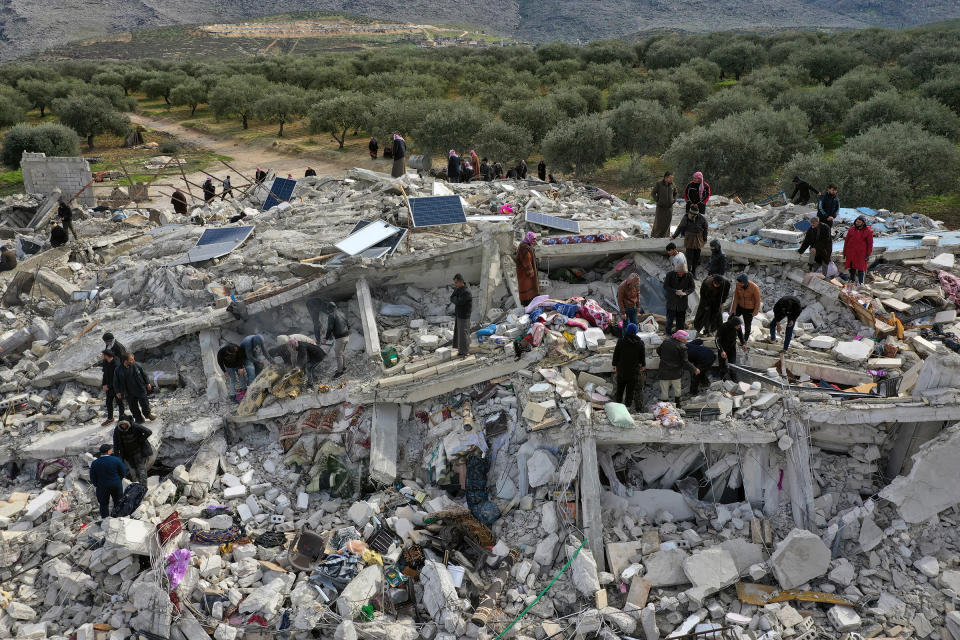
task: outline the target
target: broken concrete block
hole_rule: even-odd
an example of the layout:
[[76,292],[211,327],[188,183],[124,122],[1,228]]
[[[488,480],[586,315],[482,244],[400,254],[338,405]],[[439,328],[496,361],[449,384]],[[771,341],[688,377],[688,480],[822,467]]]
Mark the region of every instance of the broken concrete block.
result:
[[960,425],[953,425],[942,431],[938,437],[925,444],[913,457],[913,465],[908,476],[898,476],[879,493],[881,497],[895,504],[904,520],[909,523],[919,523],[927,520],[941,511],[960,502],[956,489],[960,484],[960,466],[955,463],[960,457]]
[[777,617],[782,625],[787,628],[792,628],[802,623],[804,619],[791,605],[786,605],[777,611]]
[[597,565],[592,553],[587,546],[583,546],[574,558],[574,554],[578,547],[567,543],[565,549],[568,559],[573,558],[571,565],[571,576],[574,585],[581,594],[591,598],[601,587],[598,576]]
[[692,555],[686,558],[683,564],[683,571],[689,582],[696,587],[718,590],[735,583],[739,577],[739,572],[732,556],[729,552],[718,547],[714,547]]
[[955,257],[953,253],[942,253],[927,261],[927,267],[932,270],[950,270],[954,267]]
[[553,480],[556,470],[556,463],[554,457],[548,452],[542,449],[540,449],[527,459],[527,474],[529,486],[535,488],[542,486]]
[[135,555],[150,555],[150,542],[154,528],[150,523],[130,518],[110,518],[103,521],[105,538],[106,542],[122,548]]
[[62,492],[57,490],[45,489],[35,498],[31,500],[25,507],[21,519],[24,521],[32,522],[51,509],[60,497]]
[[432,618],[439,619],[442,613],[459,611],[459,602],[456,587],[448,568],[441,563],[428,560],[421,571],[421,583],[424,587],[422,602]]
[[233,487],[229,487],[223,491],[223,497],[226,499],[230,499],[241,498],[247,495],[247,488],[243,485]]
[[358,501],[353,504],[348,511],[348,517],[359,527],[364,527],[373,515],[373,509],[369,503],[364,501]]
[[780,586],[784,589],[794,589],[817,577],[824,575],[829,568],[831,556],[830,550],[815,533],[799,529],[793,529],[787,537],[779,543],[770,558],[769,563]]
[[555,533],[549,535],[541,540],[537,543],[534,555],[534,560],[542,566],[551,566],[555,557],[559,540],[559,536]]
[[828,610],[827,617],[838,633],[845,633],[861,627],[861,618],[853,608],[840,605],[835,605]]
[[16,601],[11,601],[6,608],[6,613],[15,620],[24,621],[30,621],[36,618],[37,614],[35,610],[29,606]]
[[861,524],[859,535],[859,542],[863,551],[868,552],[877,547],[883,540],[885,536],[884,532],[878,527],[870,516],[865,516]]
[[547,408],[538,402],[528,402],[524,407],[522,415],[521,416],[534,423],[542,422],[547,412]]
[[240,612],[249,614],[258,613],[267,619],[271,619],[277,612],[284,597],[284,579],[276,578],[268,583],[253,590],[239,605]]
[[860,340],[858,341],[842,341],[837,343],[833,349],[834,353],[841,362],[856,363],[866,361],[873,352],[874,344],[872,340]]
[[676,586],[688,583],[688,579],[684,571],[684,564],[688,556],[687,552],[682,549],[663,549],[647,556],[644,560],[644,565],[646,569],[645,579],[654,587]]

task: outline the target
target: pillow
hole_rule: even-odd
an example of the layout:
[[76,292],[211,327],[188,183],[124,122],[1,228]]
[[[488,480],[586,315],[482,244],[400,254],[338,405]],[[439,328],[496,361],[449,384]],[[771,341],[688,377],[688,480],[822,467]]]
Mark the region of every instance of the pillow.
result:
[[626,406],[622,403],[608,402],[604,406],[607,417],[611,424],[623,428],[631,428],[635,427],[634,420]]

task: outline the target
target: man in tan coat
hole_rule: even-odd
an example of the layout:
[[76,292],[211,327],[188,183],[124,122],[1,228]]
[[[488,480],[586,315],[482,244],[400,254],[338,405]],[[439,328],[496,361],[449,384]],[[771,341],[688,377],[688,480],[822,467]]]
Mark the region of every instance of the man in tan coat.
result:
[[673,173],[668,171],[664,175],[663,179],[654,186],[651,192],[651,197],[656,204],[656,211],[654,224],[651,237],[659,238],[668,237],[672,216],[673,206],[677,198],[677,190],[673,182]]

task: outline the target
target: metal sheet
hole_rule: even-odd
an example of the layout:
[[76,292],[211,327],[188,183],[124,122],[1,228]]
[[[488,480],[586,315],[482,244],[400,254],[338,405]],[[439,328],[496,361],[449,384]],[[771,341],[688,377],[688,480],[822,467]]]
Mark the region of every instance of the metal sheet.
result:
[[297,180],[282,178],[275,178],[270,188],[270,192],[263,206],[263,211],[267,211],[281,202],[285,201],[289,201],[297,184]]
[[195,247],[179,258],[168,264],[168,266],[173,266],[204,261],[228,254],[244,243],[255,228],[252,226],[230,227],[205,229]]
[[431,197],[410,198],[409,203],[414,227],[436,226],[466,223],[466,216],[463,208],[463,204],[459,196],[437,196]]
[[558,229],[564,231],[576,234],[580,233],[579,223],[576,221],[545,214],[533,211],[527,211],[525,216],[526,222],[550,228]]
[[353,232],[343,240],[335,245],[341,251],[349,255],[355,255],[387,239],[399,232],[399,229],[380,220],[376,220],[368,224]]

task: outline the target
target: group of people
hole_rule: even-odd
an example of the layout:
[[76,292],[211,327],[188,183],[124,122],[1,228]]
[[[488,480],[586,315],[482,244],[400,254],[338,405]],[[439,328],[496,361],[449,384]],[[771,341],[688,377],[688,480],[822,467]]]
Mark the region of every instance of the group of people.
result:
[[[668,237],[673,213],[673,208],[678,198],[678,192],[674,180],[674,174],[667,170],[661,180],[655,184],[651,192],[651,198],[656,206],[655,218],[651,236],[661,238]],[[702,172],[697,171],[684,189],[685,210],[688,214],[692,211],[705,216],[707,203],[711,196],[711,187],[705,180]],[[706,230],[704,225],[704,243]]]
[[[451,149],[448,154],[447,171],[447,181],[454,183],[462,183],[481,180],[486,181],[500,180],[504,178],[526,180],[528,169],[526,161],[522,160],[514,167],[509,168],[504,176],[503,165],[499,162],[490,163],[489,159],[485,157],[481,159],[475,150],[470,150],[469,154],[459,155],[455,150]],[[547,180],[546,165],[542,159],[537,168],[539,179],[543,181]]]
[[[202,185],[202,189],[205,203],[209,203],[216,198],[216,188],[213,182],[213,177],[208,176]],[[231,176],[228,175],[222,180],[221,199],[225,201],[228,197],[233,200],[233,189],[231,181]],[[176,202],[172,200],[175,211],[181,213],[177,206]],[[185,198],[183,198],[184,202],[182,214],[186,213]]]

